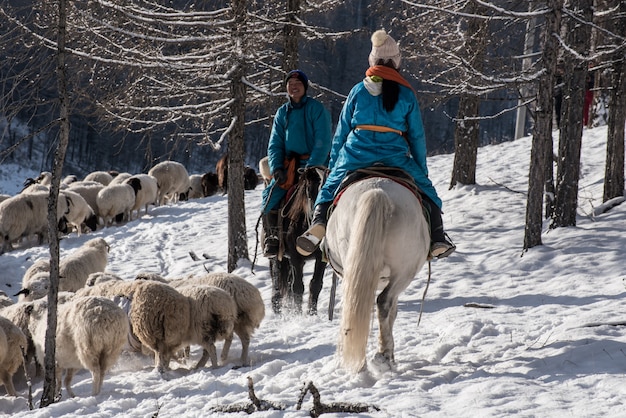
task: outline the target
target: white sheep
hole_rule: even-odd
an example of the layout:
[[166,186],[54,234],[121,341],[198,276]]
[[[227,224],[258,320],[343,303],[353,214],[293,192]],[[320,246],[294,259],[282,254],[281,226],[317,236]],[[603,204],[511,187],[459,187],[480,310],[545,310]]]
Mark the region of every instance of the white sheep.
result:
[[27,366],[34,362],[35,366],[35,376],[41,376],[41,367],[36,360],[36,353],[32,338],[32,336],[28,327],[30,319],[30,316],[34,306],[33,302],[27,301],[15,303],[0,309],[0,316],[8,319],[22,331],[26,338],[25,360]]
[[15,303],[4,291],[0,290],[0,310],[5,307],[13,305]]
[[0,382],[4,385],[9,396],[17,396],[13,383],[13,375],[23,363],[23,353],[26,352],[27,346],[26,338],[23,332],[9,320],[0,316]]
[[110,272],[103,271],[101,272],[95,272],[90,274],[87,279],[85,283],[85,287],[91,287],[97,285],[101,283],[112,281],[119,281],[124,280],[119,276]]
[[98,223],[98,218],[94,211],[84,198],[78,193],[69,189],[59,191],[60,197],[64,196],[68,205],[67,213],[63,217],[67,223],[73,226],[76,230],[79,237],[81,234],[83,224],[92,231],[96,231]]
[[124,173],[120,173],[113,177],[112,181],[108,184],[110,185],[115,184],[121,184],[125,182],[126,182],[126,180],[132,176],[132,174],[127,172],[122,172]]
[[[59,291],[75,292],[84,287],[87,280],[90,274],[104,271],[107,264],[109,247],[106,241],[102,238],[95,238],[86,242],[75,251],[61,258],[59,265]],[[20,296],[21,301],[30,301],[42,298],[47,295],[50,281],[49,270],[47,271],[40,271],[34,274],[25,274],[22,283],[22,287],[16,296]]]
[[67,190],[73,191],[77,193],[82,196],[94,212],[96,216],[99,216],[99,212],[97,204],[97,196],[100,190],[106,187],[101,183],[90,181],[86,182],[82,181],[78,181],[80,182],[71,183]]
[[145,214],[148,215],[148,209],[150,205],[156,205],[158,197],[158,187],[156,178],[147,174],[136,174],[127,179],[125,183],[130,185],[135,191],[135,202],[131,209],[131,218],[132,220],[132,215],[136,210],[137,214],[137,218],[139,218],[141,209],[143,206],[145,209]]
[[[71,388],[71,380],[76,369],[88,369],[92,375],[92,396],[100,393],[105,373],[117,362],[128,333],[128,319],[123,310],[110,300],[98,297],[75,297],[59,305],[58,310],[56,341],[56,369],[57,391],[60,396],[61,389],[61,374],[65,369],[66,375],[64,380],[66,389],[70,397],[75,396]],[[33,309],[33,315],[29,326],[34,340],[39,361],[43,363],[45,336],[47,325],[47,309]]]
[[114,219],[118,222],[130,219],[130,212],[135,203],[136,197],[134,189],[128,184],[117,184],[107,186],[100,190],[97,196],[97,204],[99,211],[99,215],[102,219],[105,227],[111,226]]
[[1,202],[10,198],[11,196],[12,195],[4,194],[0,194],[0,202]]
[[[174,288],[178,289],[183,286],[195,286],[204,285],[215,286],[224,290],[229,293],[234,300],[237,307],[237,318],[234,325],[234,333],[240,338],[242,346],[242,351],[240,359],[242,365],[249,366],[249,347],[252,336],[254,332],[260,325],[265,315],[265,305],[260,291],[253,285],[241,277],[235,274],[223,272],[211,273],[202,276],[180,279],[169,282]],[[220,358],[222,362],[226,362],[232,340],[232,336],[226,339],[222,350]]]
[[149,170],[148,174],[153,176],[157,179],[158,189],[158,205],[162,205],[169,201],[177,203],[180,193],[187,193],[190,187],[189,179],[189,175],[185,167],[180,163],[173,161],[165,161],[155,165]]
[[202,285],[190,285],[180,287],[176,289],[183,295],[188,297],[194,301],[195,309],[191,310],[196,314],[192,319],[188,343],[201,345],[203,349],[202,357],[193,369],[197,369],[204,366],[209,358],[214,369],[218,365],[215,342],[224,340],[231,342],[237,315],[237,307],[234,300],[230,294],[224,290],[214,286]]
[[267,156],[262,158],[259,162],[259,170],[265,186],[267,186],[272,179],[272,173],[270,172],[269,161]]
[[84,179],[84,181],[93,181],[98,182],[104,185],[105,186],[109,185],[113,179],[113,176],[109,173],[105,171],[96,171],[89,173]]
[[204,175],[198,174],[194,174],[189,176],[190,183],[190,187],[189,191],[187,195],[187,199],[196,199],[204,197],[203,187],[202,186],[202,176]]
[[[12,249],[12,243],[23,237],[27,238],[33,235],[37,235],[39,244],[43,243],[48,234],[48,221],[47,216],[48,196],[48,192],[33,192],[35,193],[18,194],[0,203],[0,241],[1,243],[0,254]],[[67,212],[67,202],[65,198],[59,197],[57,209],[57,221],[61,220],[62,216]]]

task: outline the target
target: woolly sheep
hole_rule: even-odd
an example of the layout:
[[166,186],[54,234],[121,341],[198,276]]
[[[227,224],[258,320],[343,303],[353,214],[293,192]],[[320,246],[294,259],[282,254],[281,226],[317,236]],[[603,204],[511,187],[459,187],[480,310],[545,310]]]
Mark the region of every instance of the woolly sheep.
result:
[[104,185],[105,186],[109,185],[113,179],[113,176],[109,173],[105,171],[96,171],[89,173],[84,179],[84,181],[95,181],[100,183]]
[[81,234],[83,224],[92,231],[96,231],[98,223],[98,218],[92,208],[82,196],[76,192],[68,189],[60,191],[60,195],[65,197],[68,204],[67,214],[64,215],[66,222],[76,228],[77,234],[79,237]]
[[147,174],[137,174],[127,179],[126,183],[130,185],[135,192],[135,201],[131,209],[131,219],[133,212],[137,211],[137,217],[139,219],[141,208],[144,207],[146,216],[148,213],[148,209],[150,205],[156,205],[158,196],[158,187],[156,178]]
[[195,313],[190,329],[190,336],[188,343],[201,345],[203,349],[202,357],[193,369],[197,369],[204,366],[209,358],[213,368],[218,366],[215,342],[223,340],[230,345],[237,316],[237,307],[234,300],[230,294],[224,290],[214,286],[202,285],[189,285],[176,288],[181,294],[188,297],[194,301]]
[[259,162],[259,170],[264,182],[264,185],[267,186],[272,179],[272,173],[270,172],[269,161],[267,156],[262,158]]
[[106,187],[100,183],[91,181],[87,182],[81,181],[70,184],[68,190],[75,192],[82,196],[94,212],[96,216],[99,216],[99,210],[97,204],[97,196],[100,190]]
[[24,182],[24,187],[20,193],[28,192],[41,191],[47,191],[52,182],[52,174],[46,171],[41,173],[37,178],[27,178]]
[[187,199],[196,199],[204,197],[202,186],[202,174],[194,174],[189,176],[190,183],[190,187],[189,191],[187,195]]
[[110,272],[103,271],[99,272],[91,273],[88,277],[85,283],[85,287],[91,287],[105,282],[112,281],[119,281],[124,280],[119,276]]
[[158,205],[162,205],[169,201],[176,203],[180,193],[187,193],[190,187],[189,180],[189,175],[186,169],[181,163],[173,161],[165,161],[157,164],[149,170],[148,174],[153,176],[157,179],[158,189]]
[[11,196],[12,195],[4,194],[0,194],[0,202],[1,202],[10,198]]
[[[48,201],[48,192],[34,192],[36,193],[19,194],[8,199],[0,203],[0,239],[1,243],[0,254],[12,248],[12,243],[22,237],[29,237],[36,234],[39,238],[38,243],[42,244],[47,237],[48,229],[47,211]],[[59,197],[57,211],[57,221],[60,220],[67,210],[67,199]]]
[[26,338],[25,357],[26,364],[27,366],[34,362],[35,366],[35,376],[41,376],[41,366],[36,360],[36,352],[30,331],[28,327],[32,311],[34,306],[33,302],[27,301],[22,302],[18,302],[0,309],[0,316],[7,318],[22,331]]
[[78,181],[78,177],[75,175],[68,175],[62,179],[61,184],[63,184],[69,186],[69,185]]
[[113,177],[112,181],[108,184],[110,185],[115,184],[123,184],[128,178],[132,177],[132,174],[127,172],[122,172],[124,173],[120,173]]
[[[76,297],[64,303],[59,305],[56,340],[56,368],[57,390],[59,396],[61,391],[61,374],[65,369],[66,375],[64,380],[66,389],[70,397],[76,396],[71,387],[71,380],[76,369],[88,369],[92,375],[92,396],[100,393],[105,374],[117,361],[124,345],[128,331],[128,320],[126,314],[114,303],[106,298],[94,297]],[[43,362],[45,336],[47,325],[45,310],[41,310],[37,316],[31,319],[30,327],[35,344],[39,361]]]
[[107,186],[100,190],[97,196],[97,205],[99,209],[99,215],[102,219],[105,227],[111,226],[114,219],[119,222],[123,220],[129,220],[131,210],[135,203],[135,190],[128,184],[117,184]]
[[131,323],[131,331],[143,345],[151,349],[155,354],[155,366],[161,373],[168,369],[170,361],[179,348],[192,344],[203,346],[203,355],[195,368],[203,367],[209,357],[214,368],[217,364],[214,341],[224,338],[233,331],[236,314],[236,304],[228,293],[215,287],[208,289],[202,286],[188,292],[195,292],[192,297],[185,296],[167,284],[143,280],[120,283],[115,289],[119,295],[132,300],[128,315]]
[[[253,285],[241,277],[235,274],[223,272],[211,273],[201,276],[175,280],[169,282],[174,288],[178,289],[183,286],[190,286],[206,285],[215,286],[224,290],[229,293],[234,300],[237,307],[237,318],[234,325],[234,333],[240,338],[242,346],[242,351],[240,359],[242,365],[249,366],[249,348],[251,337],[256,329],[259,327],[265,315],[265,305],[260,291]],[[220,358],[223,363],[227,360],[228,354],[232,341],[232,337],[225,341]]]
[[[61,259],[59,265],[59,291],[75,292],[84,287],[87,280],[90,274],[103,271],[107,265],[109,246],[103,238],[95,238],[86,242],[79,248],[70,254]],[[49,281],[49,272],[43,271],[29,276],[25,275],[22,282],[22,288],[16,295],[24,295],[19,298],[25,301],[38,299],[43,297],[48,293]]]
[[5,292],[0,290],[0,310],[5,307],[10,306],[14,304],[14,302]]
[[22,353],[26,351],[27,345],[26,337],[20,329],[9,320],[0,316],[0,382],[4,385],[9,396],[17,396],[13,383],[13,375],[24,362]]

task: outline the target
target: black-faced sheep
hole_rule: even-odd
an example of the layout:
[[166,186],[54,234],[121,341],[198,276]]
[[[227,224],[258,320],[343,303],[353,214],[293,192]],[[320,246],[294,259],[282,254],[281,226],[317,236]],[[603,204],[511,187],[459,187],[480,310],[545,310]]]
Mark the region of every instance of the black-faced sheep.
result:
[[84,179],[84,181],[93,181],[98,182],[104,185],[105,186],[109,185],[113,179],[113,177],[109,172],[103,171],[96,171],[89,173]]
[[148,215],[148,209],[150,205],[156,205],[158,197],[158,187],[156,178],[147,174],[136,174],[127,179],[125,182],[131,186],[135,192],[135,201],[130,211],[132,220],[132,215],[136,210],[137,214],[137,218],[139,218],[142,206],[145,210],[145,214]]
[[118,222],[125,220],[130,220],[130,212],[135,203],[136,196],[133,187],[128,184],[118,184],[107,186],[100,190],[97,196],[97,204],[99,211],[99,215],[102,219],[105,227],[112,226],[114,218]]
[[68,189],[60,191],[60,196],[65,197],[68,204],[68,208],[67,213],[63,216],[68,224],[75,228],[79,237],[81,234],[83,224],[92,231],[96,231],[98,224],[98,217],[92,208],[82,196],[76,192]]
[[0,383],[4,384],[8,395],[13,396],[17,396],[13,383],[13,375],[23,363],[23,352],[26,352],[27,346],[26,338],[22,331],[8,319],[0,316]]
[[99,216],[99,210],[97,204],[97,196],[100,190],[105,187],[105,186],[100,183],[96,182],[85,182],[81,181],[70,184],[68,189],[77,193],[82,196],[89,205],[93,210],[96,216]]
[[165,161],[157,164],[149,170],[148,174],[156,178],[158,186],[158,205],[162,205],[169,201],[175,203],[178,201],[180,193],[187,193],[190,187],[189,180],[189,175],[186,169],[181,163],[173,161]]
[[[242,346],[240,361],[245,366],[249,365],[249,347],[252,336],[254,332],[260,325],[265,315],[265,305],[260,291],[253,285],[241,277],[235,274],[223,272],[218,272],[195,277],[174,280],[169,282],[173,287],[177,289],[184,286],[195,286],[204,285],[215,286],[224,290],[229,293],[234,300],[237,307],[237,317],[234,327],[234,333],[240,338]],[[220,358],[223,363],[227,360],[230,347],[232,342],[232,338],[225,341]]]
[[[91,372],[93,381],[92,388],[92,396],[100,393],[105,374],[116,362],[126,341],[128,330],[128,320],[124,311],[109,299],[97,297],[75,297],[59,305],[56,340],[56,368],[57,390],[59,395],[61,390],[61,374],[65,369],[66,375],[64,381],[66,389],[70,397],[75,396],[71,388],[71,383],[75,370],[85,368]],[[30,324],[30,328],[37,351],[38,360],[43,363],[45,334],[47,326],[47,308],[43,309],[34,309]]]
[[194,174],[189,176],[190,182],[190,188],[186,196],[186,200],[192,199],[196,199],[204,197],[202,185],[202,175],[198,174]]

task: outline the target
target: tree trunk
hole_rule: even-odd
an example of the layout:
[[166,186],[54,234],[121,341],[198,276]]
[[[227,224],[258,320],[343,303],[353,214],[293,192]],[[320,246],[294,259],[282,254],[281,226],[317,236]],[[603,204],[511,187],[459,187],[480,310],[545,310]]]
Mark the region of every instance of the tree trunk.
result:
[[[480,98],[476,95],[464,94],[460,98],[455,127],[455,152],[450,189],[458,183],[467,185],[476,183],[476,175],[477,153],[479,137],[479,115]],[[477,18],[469,18],[465,37],[470,40],[464,48],[468,63],[479,72],[483,69],[485,47],[489,28],[487,22]],[[480,15],[480,7],[471,2],[468,13]]]
[[246,87],[244,83],[245,67],[245,50],[246,0],[232,0],[232,6],[234,22],[233,31],[233,40],[238,43],[238,50],[234,56],[233,69],[231,76],[231,96],[233,100],[231,107],[231,116],[233,124],[228,140],[228,249],[228,271],[231,272],[236,269],[238,260],[243,258],[248,259],[247,237],[245,217],[244,173],[244,155],[245,149],[244,144]]
[[460,98],[455,131],[455,151],[451,183],[449,188],[452,188],[459,183],[467,185],[476,183],[476,170],[479,127],[479,122],[478,120],[480,99],[475,96],[464,95]]
[[287,0],[287,22],[284,27],[284,37],[283,42],[284,46],[283,59],[283,70],[286,72],[298,68],[299,64],[299,49],[298,45],[300,37],[300,28],[301,0]]
[[55,373],[57,313],[57,300],[59,284],[59,237],[57,217],[57,206],[60,184],[65,156],[69,140],[70,125],[69,114],[69,100],[66,70],[66,52],[65,47],[67,32],[67,0],[59,0],[59,11],[57,50],[57,75],[59,102],[59,141],[56,149],[48,207],[48,233],[50,245],[50,283],[48,293],[47,327],[45,337],[44,382],[40,407],[47,407],[55,401],[56,386]]
[[547,7],[552,11],[545,15],[545,28],[542,57],[544,71],[539,80],[537,92],[537,103],[535,113],[535,124],[533,133],[529,174],[529,181],[523,250],[542,244],[541,233],[543,224],[542,207],[542,199],[546,177],[545,172],[547,154],[546,150],[552,148],[552,135],[553,95],[558,48],[559,47],[557,36],[560,30],[563,0],[547,0]]
[[[576,226],[576,220],[582,137],[583,121],[583,110],[588,70],[588,63],[570,54],[567,54],[566,63],[564,94],[563,96],[564,118],[559,140],[559,152],[557,164],[556,192],[552,220],[550,228]],[[569,6],[582,17],[587,24],[578,21],[570,20],[568,34],[568,44],[582,56],[589,54],[591,45],[591,24],[593,17],[593,0],[574,0]]]
[[[623,48],[613,55],[612,71],[611,75],[612,87],[609,108],[607,140],[607,151],[603,199],[604,202],[616,197],[624,196],[624,176],[625,164],[624,159],[625,149],[624,145],[626,116],[626,60]],[[615,16],[621,16],[612,26],[613,32],[626,38],[626,5],[625,1],[619,1],[619,9]]]

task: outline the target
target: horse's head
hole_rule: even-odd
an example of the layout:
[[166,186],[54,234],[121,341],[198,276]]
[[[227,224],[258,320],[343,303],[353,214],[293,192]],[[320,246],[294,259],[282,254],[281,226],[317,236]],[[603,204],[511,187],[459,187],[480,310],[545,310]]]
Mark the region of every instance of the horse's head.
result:
[[298,178],[293,196],[291,200],[289,209],[286,216],[294,221],[303,215],[309,220],[313,211],[314,203],[326,177],[326,167],[317,166],[298,169]]

